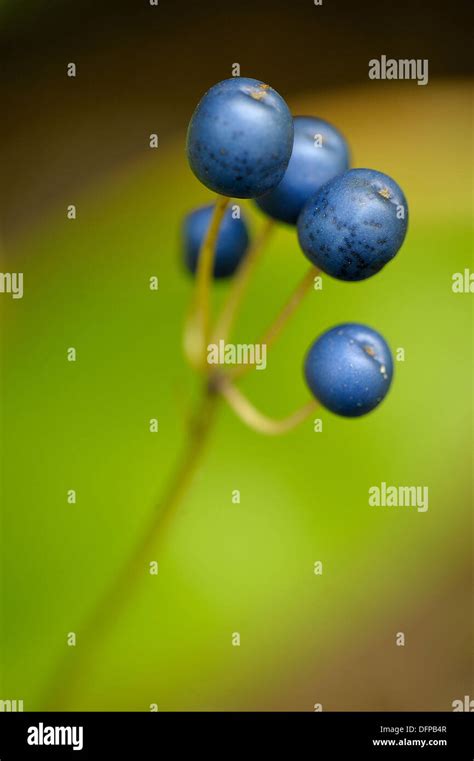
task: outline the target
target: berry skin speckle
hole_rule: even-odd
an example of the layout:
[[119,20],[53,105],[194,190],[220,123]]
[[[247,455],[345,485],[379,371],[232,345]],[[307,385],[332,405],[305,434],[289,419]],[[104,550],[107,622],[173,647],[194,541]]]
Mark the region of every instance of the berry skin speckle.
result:
[[293,144],[293,118],[284,100],[273,88],[255,79],[238,77],[225,80],[213,86],[204,96],[198,105],[190,121],[187,138],[187,155],[192,170],[199,180],[209,189],[226,196],[240,198],[255,198],[274,188],[281,181],[289,161]]
[[306,356],[304,369],[306,381],[312,393],[321,404],[334,413],[347,417],[356,417],[366,414],[379,405],[386,395],[390,387],[393,375],[393,362],[390,350],[382,336],[370,327],[354,323],[347,323],[335,327],[322,334],[310,348]]
[[[233,218],[232,210],[228,207],[219,231],[215,255],[213,276],[218,279],[232,276],[247,252],[249,241],[249,236],[246,221],[242,218]],[[200,250],[211,220],[213,209],[213,204],[199,208],[189,213],[184,220],[183,229],[184,257],[185,266],[191,274],[195,275]]]
[[344,138],[336,128],[322,119],[305,116],[296,116],[294,120],[294,140],[291,158],[283,178],[276,188],[258,199],[256,203],[263,211],[276,220],[290,224],[296,225],[300,213],[307,200],[324,184],[349,168],[350,159],[349,148]]
[[327,183],[309,199],[298,220],[298,236],[301,248],[311,262],[333,277],[348,281],[357,281],[365,279],[377,273],[396,255],[405,238],[408,222],[408,206],[403,192],[393,179],[382,173],[371,169],[352,169]]

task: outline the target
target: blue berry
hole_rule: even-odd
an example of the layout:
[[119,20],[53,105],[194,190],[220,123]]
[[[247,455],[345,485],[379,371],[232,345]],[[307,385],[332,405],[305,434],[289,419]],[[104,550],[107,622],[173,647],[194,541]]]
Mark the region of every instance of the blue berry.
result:
[[341,280],[356,281],[368,278],[380,271],[398,252],[406,235],[408,220],[408,206],[403,192],[393,179],[378,171],[367,169],[352,169],[327,183],[307,202],[298,220],[298,236],[301,247],[310,261],[326,273]]
[[[228,208],[220,227],[217,242],[214,264],[214,278],[224,278],[230,276],[234,273],[247,251],[249,242],[249,236],[246,223],[243,218],[233,218],[232,209]],[[189,213],[185,219],[183,227],[185,266],[193,275],[196,271],[200,248],[206,235],[214,208],[213,204],[199,208]]]
[[344,138],[336,128],[324,120],[315,117],[299,116],[294,118],[294,140],[291,158],[284,176],[276,188],[258,199],[257,204],[263,211],[276,220],[295,225],[302,208],[311,196],[324,184],[349,168],[350,158],[348,146]]
[[381,335],[371,328],[357,323],[348,323],[339,325],[322,334],[310,348],[305,360],[305,375],[307,383],[314,396],[328,409],[341,416],[355,417],[368,413],[382,402],[388,391],[393,377],[393,363],[390,349]]
[[282,97],[268,85],[254,79],[238,77],[225,80],[213,86],[204,96],[196,108],[189,125],[187,139],[187,154],[191,168],[200,181],[211,190],[226,196],[242,198],[254,198],[267,192],[278,184],[282,178],[289,161],[293,144],[293,122],[289,109]]

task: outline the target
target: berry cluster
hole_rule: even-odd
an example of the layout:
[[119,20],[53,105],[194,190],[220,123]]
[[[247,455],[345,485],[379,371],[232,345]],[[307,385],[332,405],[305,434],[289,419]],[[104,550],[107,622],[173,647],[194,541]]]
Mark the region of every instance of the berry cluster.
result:
[[[225,338],[257,253],[263,247],[259,241],[251,242],[245,217],[233,215],[228,205],[230,198],[252,198],[271,224],[279,222],[296,227],[299,245],[312,266],[311,272],[268,334],[273,339],[317,271],[343,281],[359,281],[375,275],[396,255],[405,238],[408,221],[407,202],[401,189],[392,178],[374,169],[350,168],[350,152],[345,138],[334,126],[319,118],[307,116],[292,116],[283,98],[267,84],[251,78],[232,78],[216,84],[202,98],[190,121],[187,139],[187,154],[192,171],[204,185],[219,195],[215,206],[206,206],[191,212],[184,222],[185,263],[190,272],[197,276],[197,293],[187,332],[188,357],[197,367],[196,354],[204,349],[210,336],[207,320],[207,279],[234,276],[235,288],[220,327]],[[380,334],[365,325],[350,323],[334,327],[319,337],[309,349],[304,366],[307,385],[318,402],[336,414],[353,417],[368,413],[383,400],[391,385],[393,365],[390,349]],[[247,422],[252,421],[248,403],[229,381],[213,378],[214,384]],[[295,422],[302,418],[298,413],[290,418]],[[260,413],[255,412],[256,428]]]

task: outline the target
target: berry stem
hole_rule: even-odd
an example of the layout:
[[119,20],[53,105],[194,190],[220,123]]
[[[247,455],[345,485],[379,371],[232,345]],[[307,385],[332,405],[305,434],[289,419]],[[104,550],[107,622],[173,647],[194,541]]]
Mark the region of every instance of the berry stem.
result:
[[190,422],[184,450],[160,500],[150,518],[147,526],[132,553],[115,577],[112,583],[95,606],[77,636],[77,646],[72,653],[70,648],[54,674],[40,710],[66,710],[71,698],[81,685],[86,669],[92,665],[99,646],[111,626],[123,612],[139,585],[145,579],[148,563],[157,558],[177,510],[187,493],[213,427],[219,396],[209,383],[205,389],[200,402]]
[[212,278],[215,253],[219,229],[225,214],[230,199],[224,196],[218,195],[216,201],[212,217],[198,257],[194,298],[186,323],[184,335],[184,342],[185,352],[192,366],[197,369],[202,370],[207,366],[206,359],[206,350],[209,334],[210,312],[210,285]]
[[219,392],[225,399],[233,410],[243,422],[253,429],[261,433],[268,435],[279,435],[287,432],[293,429],[310,416],[318,408],[318,402],[313,399],[287,417],[279,420],[268,417],[262,413],[234,386],[224,377],[218,386]]
[[[297,286],[271,325],[259,340],[258,343],[262,345],[266,345],[267,349],[274,343],[308,291],[313,286],[315,276],[321,271],[315,267],[311,267]],[[252,365],[241,365],[228,374],[234,380],[243,377],[252,367]]]
[[273,230],[275,226],[273,219],[268,219],[264,224],[259,234],[252,244],[246,256],[242,262],[233,280],[230,292],[214,328],[213,335],[213,341],[226,340],[229,336],[236,318],[255,267],[262,255]]

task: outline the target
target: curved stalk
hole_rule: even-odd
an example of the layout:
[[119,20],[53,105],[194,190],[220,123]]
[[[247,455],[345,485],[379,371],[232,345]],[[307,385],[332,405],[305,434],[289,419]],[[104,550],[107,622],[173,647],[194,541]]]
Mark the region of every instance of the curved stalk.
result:
[[147,527],[133,552],[115,578],[112,584],[94,608],[77,636],[77,647],[73,653],[69,648],[67,654],[58,666],[41,707],[42,710],[67,710],[68,702],[77,690],[82,675],[96,655],[98,647],[110,628],[123,611],[140,582],[145,578],[148,563],[155,558],[165,539],[172,519],[186,494],[203,453],[214,422],[218,396],[212,388],[206,388],[204,395],[191,423],[186,446],[162,498],[150,519]]
[[[311,267],[297,286],[271,325],[261,337],[257,343],[261,345],[266,345],[268,349],[276,340],[304,297],[313,285],[314,279],[320,271],[317,267]],[[253,366],[251,365],[241,365],[229,373],[231,379],[238,379],[247,373]]]
[[221,339],[225,341],[229,336],[236,318],[247,288],[256,265],[262,254],[275,225],[273,219],[267,219],[260,233],[250,247],[248,252],[234,277],[229,294],[221,313],[215,325],[213,333],[213,342],[217,343]]
[[210,311],[210,285],[212,278],[215,253],[219,229],[225,214],[230,199],[219,195],[216,200],[214,209],[208,229],[199,253],[196,275],[195,290],[193,301],[185,326],[184,337],[184,345],[185,353],[191,364],[195,369],[203,370],[206,366],[206,351],[209,335]]
[[316,410],[319,405],[316,400],[311,400],[301,408],[297,410],[284,419],[276,420],[266,416],[262,413],[234,386],[230,382],[222,381],[218,387],[219,391],[239,418],[250,427],[254,430],[267,435],[279,435],[287,432],[293,429],[306,419]]

